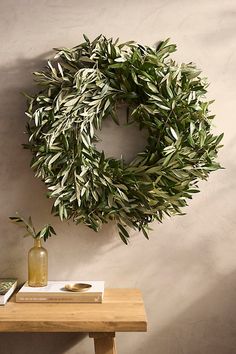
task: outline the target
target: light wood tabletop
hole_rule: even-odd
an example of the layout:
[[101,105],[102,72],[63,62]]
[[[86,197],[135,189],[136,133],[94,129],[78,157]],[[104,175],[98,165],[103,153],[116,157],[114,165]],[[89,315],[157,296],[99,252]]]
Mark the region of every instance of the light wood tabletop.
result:
[[147,320],[143,300],[140,290],[136,289],[106,289],[104,295],[103,303],[95,303],[91,304],[85,303],[16,303],[14,297],[4,306],[0,306],[0,332],[88,332],[90,337],[94,338],[95,350],[96,354],[116,354],[115,343],[115,332],[145,332],[147,329]]

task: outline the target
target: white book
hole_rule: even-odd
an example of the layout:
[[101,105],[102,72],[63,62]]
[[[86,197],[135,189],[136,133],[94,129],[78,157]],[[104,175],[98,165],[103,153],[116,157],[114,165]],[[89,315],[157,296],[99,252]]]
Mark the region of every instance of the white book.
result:
[[13,293],[16,288],[17,284],[17,279],[11,278],[0,278],[0,305],[5,305],[7,301]]
[[[66,281],[48,281],[47,286],[41,287],[33,287],[29,286],[27,282],[21,288],[16,295],[16,302],[62,302],[101,303],[103,298],[104,292],[104,281],[93,281],[70,280]],[[77,284],[82,284],[90,284],[92,286],[85,291],[81,292],[75,292],[66,290],[66,285]]]

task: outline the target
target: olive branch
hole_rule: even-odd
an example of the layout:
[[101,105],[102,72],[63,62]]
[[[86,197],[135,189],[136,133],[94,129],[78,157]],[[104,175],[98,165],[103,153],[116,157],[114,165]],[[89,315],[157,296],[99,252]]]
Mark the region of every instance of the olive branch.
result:
[[[210,112],[209,107],[212,102],[206,99],[208,82],[200,74],[200,70],[192,63],[178,65],[169,55],[176,50],[176,46],[167,40],[159,43],[155,49],[132,41],[120,44],[118,40],[108,39],[102,35],[91,41],[84,35],[85,41],[73,48],[57,48],[55,58],[47,63],[45,70],[34,73],[36,82],[40,89],[36,95],[28,96],[27,123],[27,133],[30,142],[24,146],[32,151],[31,166],[36,176],[46,183],[48,191],[47,196],[54,199],[52,213],[59,216],[61,220],[72,219],[76,224],[83,223],[97,232],[109,220],[116,220],[121,239],[127,244],[129,239],[129,228],[141,231],[148,239],[149,224],[156,219],[161,223],[165,215],[183,215],[182,209],[198,190],[198,180],[206,180],[211,172],[222,167],[215,161],[224,134],[217,136],[212,133],[212,123],[214,116]],[[121,159],[116,159],[96,150],[97,132],[102,129],[103,119],[112,119],[119,125],[116,106],[124,102],[128,105],[128,124],[136,124],[141,129],[147,129],[148,137],[145,149],[141,152],[128,165]]]

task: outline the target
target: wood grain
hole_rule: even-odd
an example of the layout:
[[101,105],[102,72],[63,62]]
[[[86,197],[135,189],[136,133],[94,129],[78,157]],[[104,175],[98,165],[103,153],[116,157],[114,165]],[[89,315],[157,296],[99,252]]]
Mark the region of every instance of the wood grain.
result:
[[142,296],[138,289],[105,289],[104,300],[102,304],[64,303],[16,303],[13,296],[10,302],[6,305],[0,308],[0,332],[118,332],[135,332],[147,330],[147,321]]
[[115,340],[115,333],[109,332],[111,333],[90,333],[89,336],[93,338],[94,338],[94,344],[95,354],[117,354]]

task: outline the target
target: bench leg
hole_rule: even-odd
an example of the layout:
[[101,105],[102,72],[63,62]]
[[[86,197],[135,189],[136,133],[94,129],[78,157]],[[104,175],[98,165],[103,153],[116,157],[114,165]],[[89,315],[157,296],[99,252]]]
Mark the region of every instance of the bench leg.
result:
[[94,340],[95,354],[117,354],[115,342],[115,333],[113,332],[109,333],[109,332],[100,333],[92,332],[94,333],[89,333],[89,337],[93,338]]

